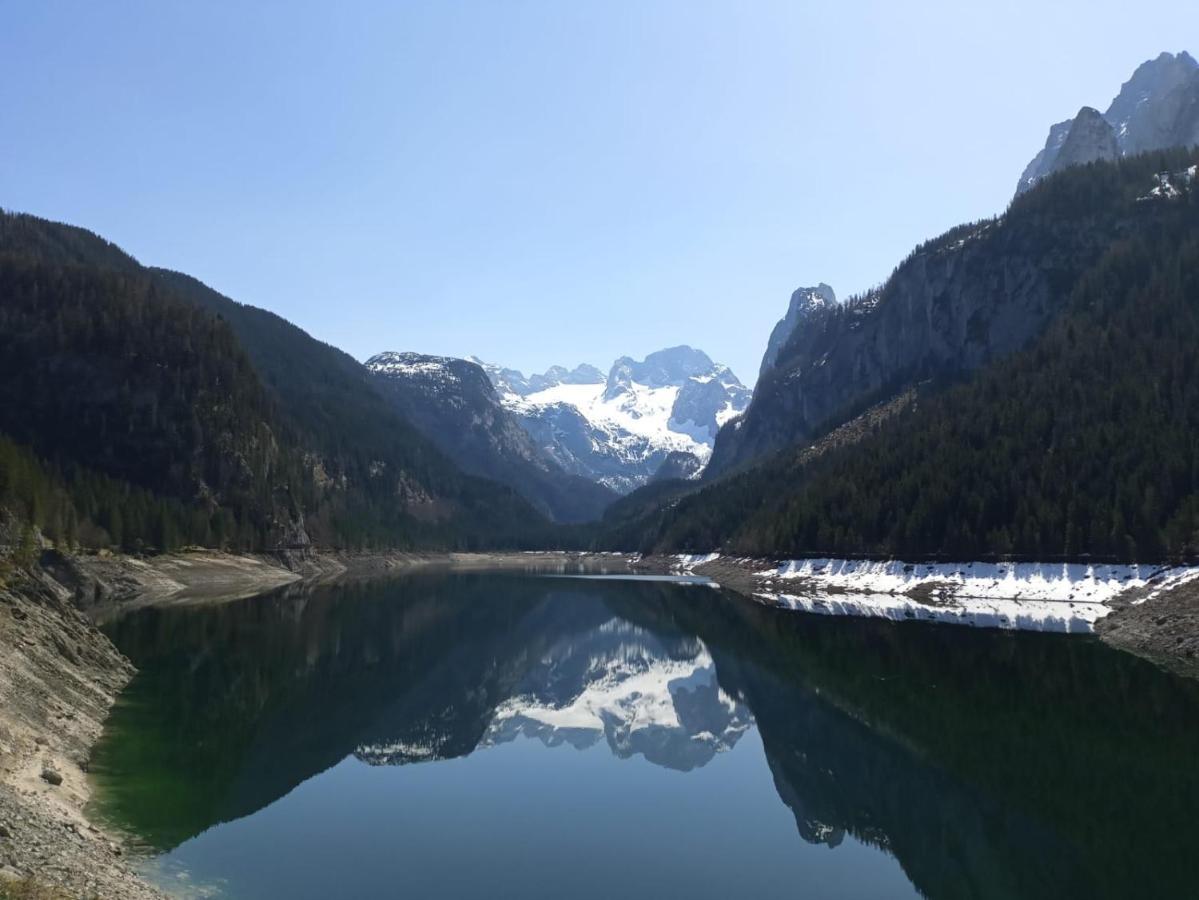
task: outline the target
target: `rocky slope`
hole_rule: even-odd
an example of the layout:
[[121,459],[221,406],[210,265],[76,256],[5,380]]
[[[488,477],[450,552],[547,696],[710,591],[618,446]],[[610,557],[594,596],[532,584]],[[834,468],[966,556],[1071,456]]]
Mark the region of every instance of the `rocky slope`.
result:
[[[1190,466],[1199,393],[1190,371],[1197,326],[1193,302],[1197,269],[1195,151],[1176,150],[1066,170],[1016,200],[1005,217],[985,227],[957,231],[916,251],[871,304],[850,303],[810,331],[797,332],[777,367],[764,378],[741,425],[721,432],[711,470],[724,450],[744,453],[750,465],[685,497],[674,497],[636,522],[621,522],[619,547],[766,556],[1049,560],[1192,561],[1199,557],[1195,513],[1199,485]],[[827,453],[808,452],[869,397],[894,395],[905,385],[914,397]],[[781,451],[754,465],[762,447]]]
[[479,365],[467,360],[413,353],[384,352],[365,362],[382,394],[406,420],[410,422],[466,472],[511,485],[539,510],[556,521],[573,522],[597,519],[616,493],[579,475],[566,472],[549,454],[540,448],[502,403],[487,375]]
[[606,377],[591,365],[569,370],[555,366],[543,374],[526,377],[514,370],[483,364],[502,401],[539,446],[565,469],[623,493],[646,483],[672,452],[686,452],[706,463],[719,427],[746,408],[751,393],[726,366],[714,362],[701,351],[682,346],[652,353],[640,362],[624,356],[615,362]]
[[1117,170],[1024,194],[998,219],[961,226],[915,249],[881,288],[843,303],[802,307],[797,326],[759,382],[747,412],[720,431],[705,477],[727,473],[784,448],[810,442],[871,406],[928,379],[950,379],[964,376],[1027,345],[1060,310],[1076,281],[1126,230],[1140,228],[1155,210],[1120,195],[1135,190],[1146,196],[1152,187],[1150,161],[1137,168],[1146,171],[1117,184]]
[[45,575],[12,576],[7,587],[0,585],[0,752],[0,896],[7,880],[31,879],[46,889],[60,888],[69,896],[140,900],[162,896],[134,874],[125,862],[120,840],[87,821],[82,811],[91,793],[86,772],[92,746],[99,738],[104,720],[116,696],[133,675],[133,666],[72,605],[69,592]]
[[651,483],[657,482],[679,480],[693,480],[698,478],[702,473],[704,462],[693,454],[683,451],[672,451],[665,459],[651,478]]
[[1186,51],[1178,54],[1165,53],[1140,65],[1103,114],[1090,107],[1084,107],[1075,118],[1052,125],[1045,145],[1021,175],[1016,193],[1023,193],[1047,176],[1070,166],[1174,147],[1187,147],[1199,144],[1199,65]]
[[815,287],[802,287],[793,292],[786,314],[775,326],[770,335],[760,368],[759,379],[773,367],[780,353],[797,329],[804,327],[812,320],[835,306],[837,302],[835,293],[829,285],[822,283]]

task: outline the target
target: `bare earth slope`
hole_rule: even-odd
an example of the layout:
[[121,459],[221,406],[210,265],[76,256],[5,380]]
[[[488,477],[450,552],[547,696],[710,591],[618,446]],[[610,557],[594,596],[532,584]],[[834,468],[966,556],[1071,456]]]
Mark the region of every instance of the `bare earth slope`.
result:
[[40,884],[57,886],[73,897],[138,900],[163,896],[135,875],[125,863],[118,840],[85,820],[82,810],[90,795],[85,772],[90,752],[115,697],[133,675],[134,667],[73,606],[66,591],[51,580],[30,578],[0,593],[0,877],[9,880],[32,877]]

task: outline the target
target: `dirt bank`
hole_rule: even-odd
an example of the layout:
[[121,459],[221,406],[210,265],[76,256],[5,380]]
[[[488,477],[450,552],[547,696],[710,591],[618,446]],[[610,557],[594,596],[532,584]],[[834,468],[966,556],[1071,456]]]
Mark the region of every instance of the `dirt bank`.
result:
[[89,798],[88,761],[114,700],[136,671],[94,624],[131,607],[159,604],[225,601],[252,596],[290,583],[373,578],[415,569],[631,572],[630,557],[570,553],[317,553],[240,556],[206,550],[142,558],[107,553],[68,555],[47,550],[32,570],[12,574],[0,591],[0,881],[33,877],[38,884],[60,888],[70,897],[140,900],[165,896],[130,870],[119,837],[88,821],[82,812]]
[[69,592],[76,606],[97,622],[134,607],[160,604],[233,600],[253,596],[302,580],[310,583],[378,577],[419,568],[469,570],[628,572],[635,557],[612,554],[588,554],[573,552],[446,553],[389,552],[370,553],[318,552],[240,555],[204,550],[198,550],[143,558],[111,554],[66,555],[50,552],[43,554],[40,567]]
[[1112,646],[1139,655],[1181,675],[1199,678],[1199,580],[1193,580],[1161,592],[1151,593],[1140,603],[1128,602],[1097,623],[1096,631],[1102,640]]
[[164,896],[140,879],[126,864],[119,840],[87,821],[82,811],[90,795],[85,766],[115,697],[133,675],[135,669],[73,605],[69,591],[43,575],[14,577],[0,595],[0,876],[9,881],[31,877],[40,884],[60,887],[67,896],[111,900],[139,900]]

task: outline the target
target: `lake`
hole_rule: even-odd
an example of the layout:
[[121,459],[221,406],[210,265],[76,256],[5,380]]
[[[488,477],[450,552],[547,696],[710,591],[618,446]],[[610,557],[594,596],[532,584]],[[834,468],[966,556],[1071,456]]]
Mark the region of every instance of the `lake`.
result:
[[96,794],[91,812],[134,837],[147,876],[177,895],[232,898],[521,897],[1093,898],[1193,896],[1199,871],[1199,686],[1085,637],[976,630],[952,626],[832,618],[770,609],[704,584],[483,573],[430,572],[383,581],[288,589],[235,603],[138,610],[104,628],[141,670],[116,706],[90,766]]

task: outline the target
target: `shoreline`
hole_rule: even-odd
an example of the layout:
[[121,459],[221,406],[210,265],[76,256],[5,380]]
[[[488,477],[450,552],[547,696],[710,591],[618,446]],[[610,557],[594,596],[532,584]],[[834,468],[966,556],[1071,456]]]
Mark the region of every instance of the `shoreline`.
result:
[[962,626],[1092,635],[1113,648],[1134,654],[1181,676],[1199,678],[1199,566],[1038,563],[907,563],[897,560],[768,560],[707,554],[654,557],[643,561],[657,570],[706,576],[722,587],[762,604],[814,614],[886,618],[895,621],[923,621]]
[[75,606],[70,592],[46,573],[35,570],[0,589],[0,646],[6,648],[0,662],[0,883],[14,882],[37,897],[102,897],[117,900],[154,900],[167,896],[140,877],[126,857],[121,838],[85,817],[85,808],[92,792],[87,773],[90,754],[116,697],[136,673],[134,667]]
[[315,552],[241,555],[199,550],[146,558],[106,554],[70,556],[49,552],[35,569],[0,589],[0,644],[9,648],[0,663],[0,882],[28,877],[76,895],[142,900],[167,896],[136,873],[124,853],[123,837],[86,818],[84,810],[90,795],[87,764],[112,705],[137,671],[96,626],[112,617],[143,606],[228,602],[296,583],[316,584],[384,577],[419,570],[699,575],[754,602],[811,613],[954,623],[969,626],[1093,634],[1110,646],[1139,655],[1183,676],[1199,677],[1199,568],[1050,566],[1031,564],[906,564],[901,562],[826,560],[783,561],[727,557],[718,554],[661,556],[566,551],[402,553]]
[[12,883],[41,897],[102,897],[106,900],[157,900],[168,896],[141,876],[126,851],[126,836],[85,816],[92,789],[86,769],[113,704],[137,671],[97,627],[111,617],[145,606],[228,602],[261,594],[291,584],[383,577],[423,568],[462,571],[503,570],[630,571],[626,557],[575,553],[387,553],[353,554],[325,553],[239,555],[203,550],[142,558],[106,553],[73,555],[45,552],[38,564],[0,587],[0,714],[0,886]]

